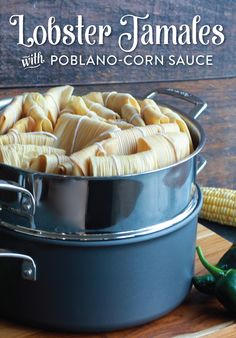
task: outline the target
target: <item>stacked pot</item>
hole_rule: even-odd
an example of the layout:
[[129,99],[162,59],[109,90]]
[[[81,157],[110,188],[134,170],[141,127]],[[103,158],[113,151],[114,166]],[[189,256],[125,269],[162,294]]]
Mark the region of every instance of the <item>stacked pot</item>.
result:
[[34,173],[0,164],[0,198],[1,202],[0,221],[0,274],[1,282],[0,295],[1,299],[0,312],[2,316],[41,327],[74,331],[100,331],[113,330],[140,324],[161,316],[170,311],[183,301],[190,289],[194,265],[194,257],[197,219],[202,203],[201,193],[196,184],[196,174],[206,163],[199,154],[205,142],[204,132],[195,119],[206,107],[205,103],[188,93],[174,89],[161,89],[149,94],[149,99],[164,93],[194,103],[194,107],[189,114],[185,114],[176,107],[168,106],[178,112],[188,125],[192,138],[195,150],[190,156],[180,162],[162,169],[146,173],[115,177],[73,177],[39,173]]

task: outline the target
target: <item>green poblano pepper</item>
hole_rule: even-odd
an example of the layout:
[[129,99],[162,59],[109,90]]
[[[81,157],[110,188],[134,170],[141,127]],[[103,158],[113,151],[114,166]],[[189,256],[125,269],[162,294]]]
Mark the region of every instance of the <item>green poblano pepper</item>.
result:
[[197,252],[200,260],[203,265],[211,274],[215,278],[214,287],[214,293],[216,297],[221,303],[225,308],[235,315],[236,315],[236,269],[232,268],[228,269],[221,269],[209,263],[204,256],[202,251],[200,247],[197,247]]
[[[204,274],[206,275],[198,276],[194,276],[193,279],[193,284],[198,291],[211,295],[214,295],[215,291],[215,277],[211,274]],[[225,270],[232,268],[236,268],[236,246],[234,243],[230,248],[222,257],[216,265],[216,267]]]

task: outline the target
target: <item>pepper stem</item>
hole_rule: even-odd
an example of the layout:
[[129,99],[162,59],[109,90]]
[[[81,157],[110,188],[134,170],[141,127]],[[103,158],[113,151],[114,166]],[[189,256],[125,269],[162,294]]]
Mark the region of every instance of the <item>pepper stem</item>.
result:
[[200,247],[196,247],[196,250],[200,260],[204,267],[216,278],[224,275],[225,273],[225,271],[221,269],[220,269],[213,265],[208,262],[203,254],[202,249]]

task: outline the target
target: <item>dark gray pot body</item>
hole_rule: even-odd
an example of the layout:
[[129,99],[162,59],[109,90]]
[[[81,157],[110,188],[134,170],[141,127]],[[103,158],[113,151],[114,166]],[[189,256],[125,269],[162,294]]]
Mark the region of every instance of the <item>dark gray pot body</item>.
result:
[[10,249],[30,255],[35,261],[37,268],[37,281],[24,280],[21,276],[20,269],[20,261],[7,258],[0,260],[0,311],[2,316],[21,322],[41,327],[60,330],[79,331],[102,331],[113,330],[133,326],[144,323],[164,315],[176,307],[184,300],[190,289],[194,266],[194,260],[197,218],[202,202],[202,196],[200,195],[197,207],[185,220],[170,227],[152,234],[121,240],[89,242],[51,240],[36,238],[0,228],[0,247]]

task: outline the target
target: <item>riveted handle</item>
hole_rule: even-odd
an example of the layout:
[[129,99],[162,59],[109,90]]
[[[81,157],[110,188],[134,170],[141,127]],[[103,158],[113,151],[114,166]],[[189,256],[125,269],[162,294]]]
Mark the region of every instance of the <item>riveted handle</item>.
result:
[[12,251],[13,250],[1,249],[0,250],[0,258],[11,258],[24,260],[22,261],[21,272],[22,278],[32,281],[36,281],[36,266],[35,262],[32,257],[31,257],[28,255]]
[[24,213],[29,214],[29,216],[34,216],[36,209],[36,205],[35,200],[33,196],[30,191],[14,182],[2,180],[0,180],[0,190],[5,190],[12,191],[17,193],[21,193],[27,196],[27,200],[22,206],[24,210]]
[[160,95],[166,95],[181,99],[182,100],[187,101],[193,104],[194,106],[188,113],[188,115],[194,119],[198,119],[196,118],[206,109],[207,105],[207,103],[206,103],[199,98],[185,91],[179,89],[169,88],[159,88],[152,92],[147,95],[146,98],[151,99],[159,98],[157,97]]

